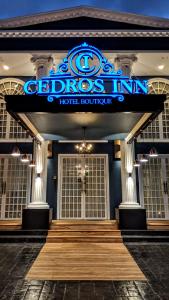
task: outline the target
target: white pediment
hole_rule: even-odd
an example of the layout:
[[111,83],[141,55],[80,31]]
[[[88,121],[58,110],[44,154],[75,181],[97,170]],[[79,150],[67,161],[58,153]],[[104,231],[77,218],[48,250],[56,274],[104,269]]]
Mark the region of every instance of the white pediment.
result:
[[84,6],[80,6],[78,7],[72,8],[34,15],[29,16],[25,16],[8,19],[0,21],[0,29],[7,28],[12,28],[17,27],[28,26],[43,23],[52,22],[70,19],[80,17],[87,17],[94,18],[116,22],[128,23],[129,24],[147,26],[159,28],[159,27],[164,28],[169,28],[169,20],[161,18],[153,17],[148,17],[146,16],[127,13],[118,12],[107,10],[100,9],[92,7]]

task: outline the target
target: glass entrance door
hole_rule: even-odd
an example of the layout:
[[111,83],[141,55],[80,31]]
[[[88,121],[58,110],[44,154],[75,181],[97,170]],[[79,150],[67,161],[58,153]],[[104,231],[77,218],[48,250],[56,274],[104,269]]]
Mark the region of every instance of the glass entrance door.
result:
[[141,165],[139,174],[140,188],[140,197],[142,206],[146,208],[147,214],[147,219],[169,219],[169,158],[163,155],[156,158],[149,158],[147,163]]
[[17,219],[22,217],[22,212],[23,208],[26,208],[28,202],[30,189],[30,168],[25,164],[21,162],[19,158],[15,158],[8,156],[0,156],[0,219]]
[[59,176],[58,189],[58,201],[59,205],[58,209],[59,213],[58,217],[62,219],[104,219],[108,218],[108,170],[107,155],[93,155],[59,155],[59,168],[58,172]]

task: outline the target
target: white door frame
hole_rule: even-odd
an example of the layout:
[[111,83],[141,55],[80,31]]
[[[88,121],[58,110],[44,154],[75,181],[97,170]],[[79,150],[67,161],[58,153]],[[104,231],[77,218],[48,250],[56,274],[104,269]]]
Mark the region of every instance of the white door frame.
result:
[[[100,220],[109,219],[110,219],[110,206],[109,187],[109,167],[108,158],[108,154],[85,154],[85,156],[96,157],[105,157],[105,178],[106,184],[105,182],[106,193],[106,197],[105,214],[105,218],[100,218]],[[65,157],[79,157],[83,155],[84,154],[58,154],[58,171],[57,190],[57,219],[64,219],[62,218],[61,217],[61,209],[60,205],[62,180],[62,172],[61,163],[61,159]],[[82,217],[78,219],[84,219]],[[87,221],[90,218],[86,218]],[[75,218],[77,219],[79,218]],[[98,218],[97,220],[99,220]]]

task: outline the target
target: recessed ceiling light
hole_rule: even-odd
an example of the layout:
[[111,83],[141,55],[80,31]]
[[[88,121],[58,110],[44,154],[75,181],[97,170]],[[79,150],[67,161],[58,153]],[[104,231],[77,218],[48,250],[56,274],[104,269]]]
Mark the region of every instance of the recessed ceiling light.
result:
[[161,70],[165,69],[164,68],[164,65],[158,65],[158,69]]
[[5,70],[9,70],[9,66],[7,65],[3,65],[3,69]]

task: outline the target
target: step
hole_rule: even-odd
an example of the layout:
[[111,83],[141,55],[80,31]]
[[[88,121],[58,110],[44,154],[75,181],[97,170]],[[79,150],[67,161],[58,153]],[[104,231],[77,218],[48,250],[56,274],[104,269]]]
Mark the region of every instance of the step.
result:
[[19,235],[26,236],[30,235],[33,236],[46,236],[48,234],[48,230],[24,230],[18,229],[20,230],[0,230],[0,236],[14,236],[12,235],[17,236],[21,236]]
[[28,236],[22,235],[23,236],[14,235],[10,236],[9,235],[5,236],[0,236],[0,243],[15,243],[22,242],[20,243],[26,242],[35,243],[33,242],[37,243],[35,242],[41,243],[45,243],[46,241],[46,236],[33,236],[35,235],[31,236],[32,235]]
[[138,235],[137,237],[137,235],[133,236],[129,236],[125,235],[127,236],[123,236],[123,241],[126,242],[167,242],[168,244],[169,240],[169,236],[142,236]]
[[169,231],[165,230],[122,230],[121,232],[122,236],[125,236],[123,237],[128,236],[169,236]]
[[0,230],[5,230],[3,229],[12,230],[21,229],[21,220],[17,219],[18,220],[0,220]]
[[86,231],[90,230],[88,231],[97,230],[114,230],[118,229],[117,227],[110,224],[106,224],[102,225],[101,224],[97,225],[91,224],[80,224],[82,225],[76,224],[67,224],[63,225],[59,224],[61,225],[51,225],[50,229],[53,230],[77,230],[82,231],[82,230]]
[[114,225],[112,224],[117,224],[117,220],[86,220],[80,219],[74,220],[70,219],[72,220],[52,220],[52,224],[57,224],[55,225],[62,224],[88,224],[97,225],[110,224]]
[[47,236],[46,242],[49,243],[64,243],[68,242],[73,243],[85,242],[96,243],[120,243],[122,242],[122,238],[117,236],[94,236],[90,237],[86,236],[78,236],[74,235],[76,236]]
[[58,229],[60,230],[49,230],[48,232],[48,236],[81,236],[121,236],[121,234],[120,230],[87,230],[80,230],[82,231],[76,230],[62,230]]
[[59,220],[57,221],[52,221],[51,228],[49,229],[56,229],[58,228],[62,230],[66,229],[73,230],[73,229],[80,230],[85,230],[92,229],[90,230],[104,229],[109,230],[114,229],[118,229],[117,221],[116,220],[108,221],[110,220],[104,221],[95,221],[81,220],[71,221],[73,220],[67,221],[63,220]]

